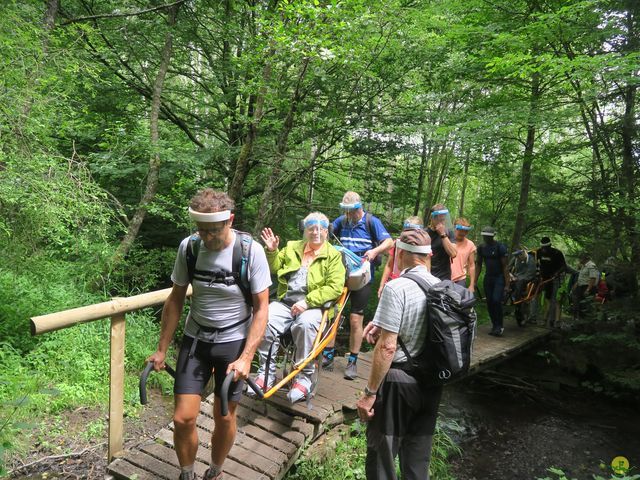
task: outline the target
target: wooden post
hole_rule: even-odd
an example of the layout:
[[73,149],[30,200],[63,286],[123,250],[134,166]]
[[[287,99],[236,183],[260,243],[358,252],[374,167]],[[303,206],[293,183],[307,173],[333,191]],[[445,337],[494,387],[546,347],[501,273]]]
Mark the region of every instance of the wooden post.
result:
[[125,339],[125,313],[111,316],[110,343],[110,385],[109,408],[108,449],[108,461],[110,462],[116,454],[123,450],[123,426],[124,394],[124,377]]

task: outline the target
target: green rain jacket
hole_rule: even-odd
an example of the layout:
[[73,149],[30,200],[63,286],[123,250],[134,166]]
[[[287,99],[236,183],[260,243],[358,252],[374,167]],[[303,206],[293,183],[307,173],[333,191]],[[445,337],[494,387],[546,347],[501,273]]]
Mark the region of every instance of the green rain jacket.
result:
[[[330,301],[337,299],[340,295],[344,286],[346,273],[341,254],[330,243],[325,242],[318,254],[308,268],[307,285],[308,292],[305,299],[309,308],[318,308]],[[270,271],[277,274],[278,279],[277,298],[282,299],[287,291],[287,275],[300,269],[306,241],[299,240],[297,241],[289,241],[284,249],[279,249],[272,252],[265,249]]]

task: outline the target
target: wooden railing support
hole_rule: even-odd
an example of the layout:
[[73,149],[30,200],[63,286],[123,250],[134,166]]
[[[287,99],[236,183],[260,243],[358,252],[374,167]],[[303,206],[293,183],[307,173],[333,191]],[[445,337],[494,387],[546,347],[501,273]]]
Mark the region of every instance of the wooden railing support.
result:
[[125,330],[126,326],[125,313],[111,316],[110,341],[110,382],[109,405],[108,448],[108,461],[110,462],[114,456],[123,450],[123,435],[124,431],[123,427],[124,405],[124,378],[125,370],[124,366],[125,352]]

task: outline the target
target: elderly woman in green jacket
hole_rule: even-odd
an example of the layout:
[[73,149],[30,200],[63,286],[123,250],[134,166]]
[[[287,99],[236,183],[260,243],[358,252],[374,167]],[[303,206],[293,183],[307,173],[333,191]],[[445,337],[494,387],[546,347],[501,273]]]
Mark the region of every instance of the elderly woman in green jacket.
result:
[[[265,385],[265,366],[268,353],[273,342],[273,352],[277,352],[279,336],[289,328],[296,346],[295,362],[303,360],[311,351],[322,317],[321,307],[327,302],[334,300],[341,294],[345,279],[345,270],[340,253],[327,241],[329,220],[323,213],[312,212],[304,220],[304,240],[289,241],[283,250],[278,248],[280,239],[269,227],[262,230],[261,237],[266,247],[266,254],[271,272],[276,274],[278,279],[277,300],[269,304],[269,320],[264,339],[258,349],[260,365],[255,382],[264,389]],[[288,394],[289,400],[293,403],[308,397],[311,387],[311,379],[315,368],[311,362],[294,380],[293,385]],[[275,383],[275,363],[270,361],[267,389]],[[249,394],[254,393],[249,389]]]

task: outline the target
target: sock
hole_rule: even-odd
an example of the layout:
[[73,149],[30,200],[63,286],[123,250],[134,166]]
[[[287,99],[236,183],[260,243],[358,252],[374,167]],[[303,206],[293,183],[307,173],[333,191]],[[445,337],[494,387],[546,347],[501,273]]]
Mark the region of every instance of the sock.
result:
[[212,477],[214,477],[218,475],[222,472],[222,466],[215,465],[213,462],[210,462],[209,473],[210,473]]
[[358,354],[359,353],[355,353],[351,352],[349,354],[348,361],[351,362],[355,363],[357,362]]
[[192,465],[185,466],[181,466],[181,473],[188,474],[193,474],[194,468],[194,464],[190,464]]
[[323,355],[327,357],[330,360],[334,358],[336,351],[336,349],[332,347],[328,347],[330,348],[325,348],[323,351]]

